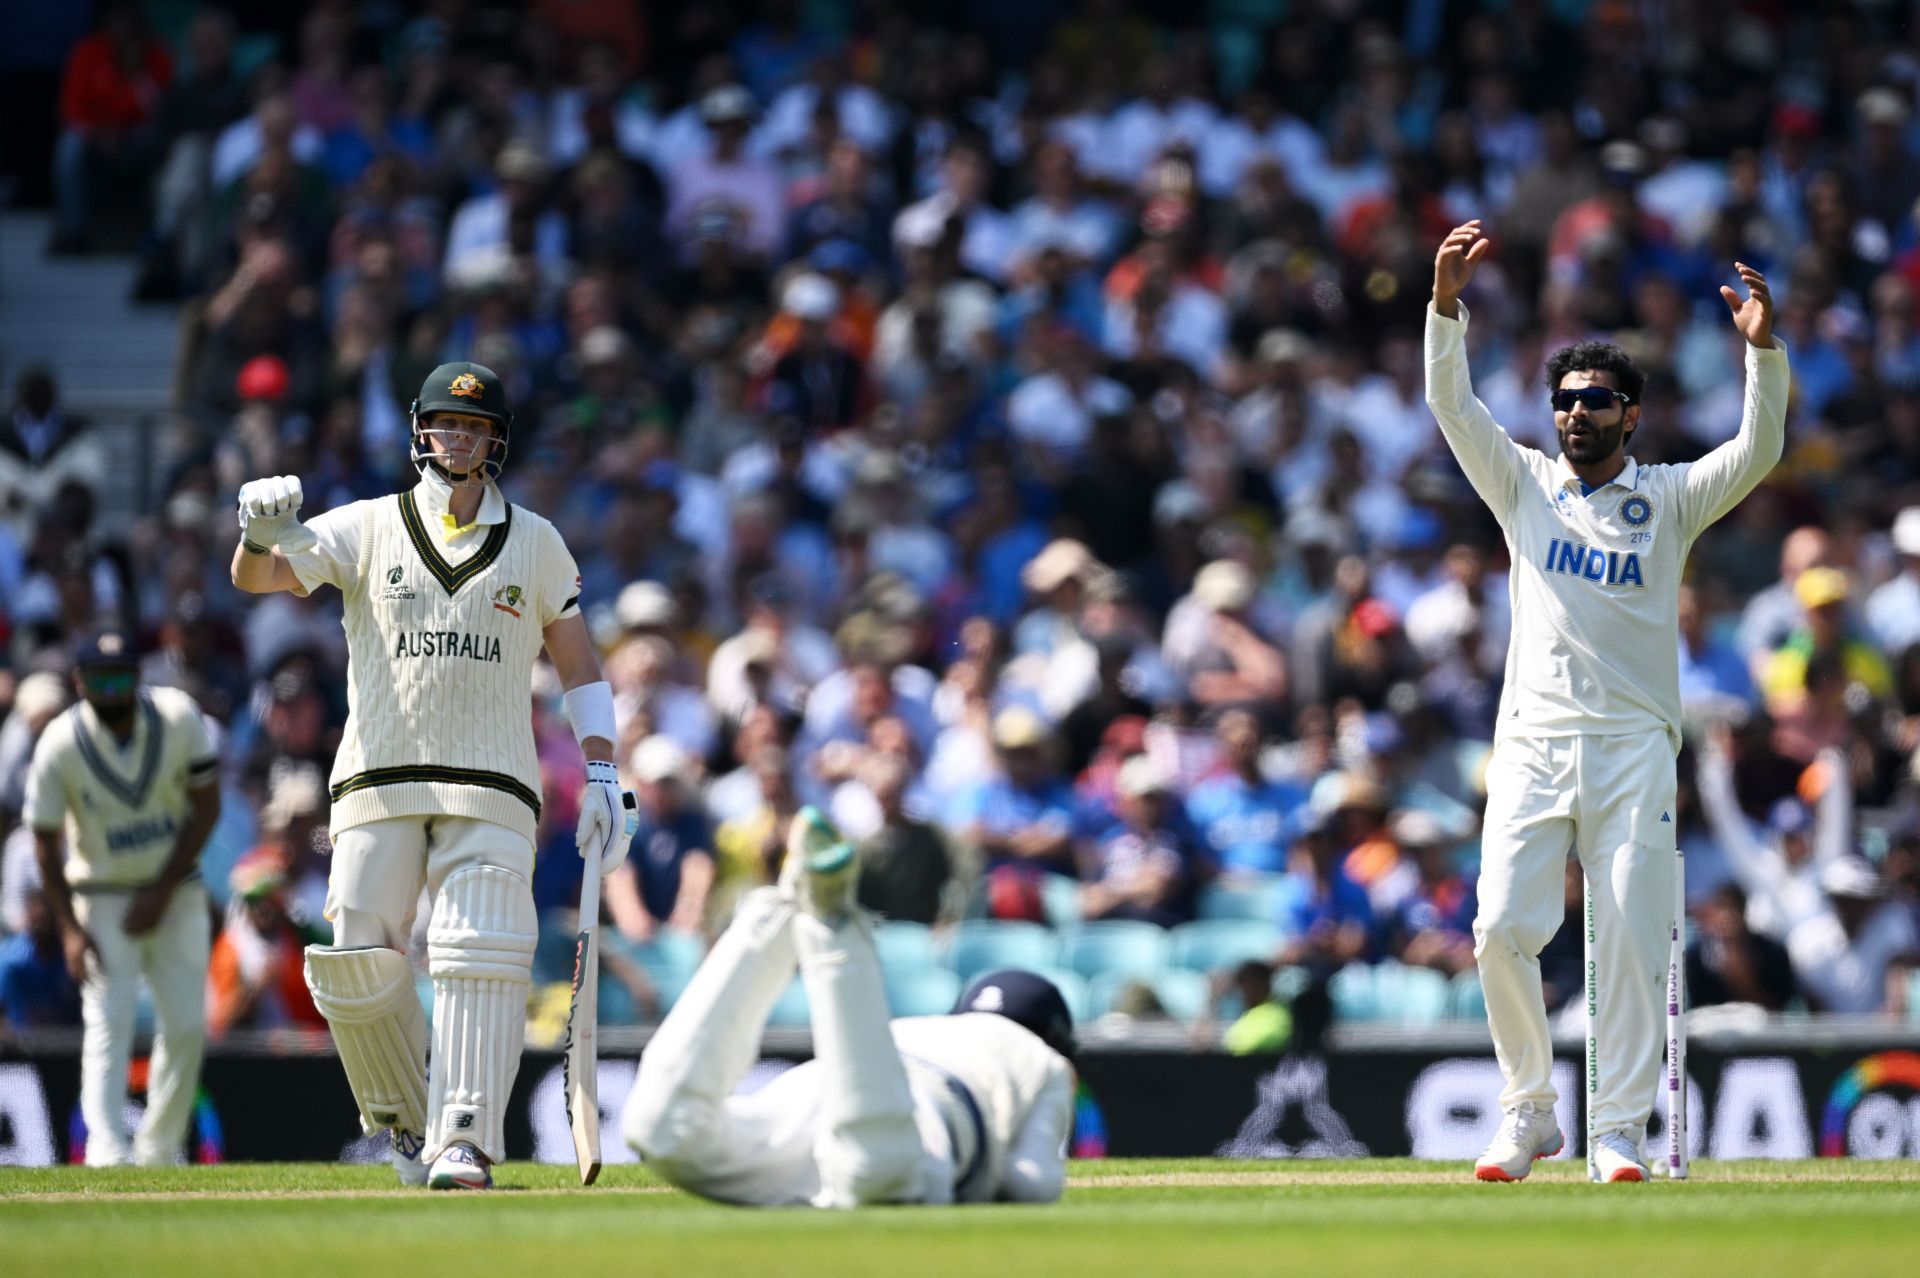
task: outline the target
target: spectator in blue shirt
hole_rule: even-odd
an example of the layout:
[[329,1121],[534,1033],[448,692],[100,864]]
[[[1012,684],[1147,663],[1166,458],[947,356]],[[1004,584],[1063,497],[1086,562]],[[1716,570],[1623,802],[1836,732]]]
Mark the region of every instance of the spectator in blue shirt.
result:
[[1120,766],[1117,784],[1121,820],[1100,838],[1081,896],[1082,916],[1088,920],[1134,920],[1170,927],[1193,918],[1193,843],[1160,765],[1146,754],[1137,754]]
[[1683,585],[1679,592],[1678,615],[1680,637],[1679,686],[1682,700],[1687,712],[1725,718],[1730,712],[1751,708],[1755,702],[1755,692],[1749,667],[1733,644],[1714,638],[1707,629],[1708,619],[1692,586]]
[[1015,706],[1002,711],[993,721],[993,743],[1001,773],[963,793],[956,803],[953,824],[978,851],[988,872],[1010,867],[1074,874],[1074,798],[1053,762],[1053,737],[1042,720],[1028,708]]
[[41,889],[29,891],[25,903],[26,930],[0,943],[0,1009],[8,1029],[16,1031],[61,1026],[77,1026],[80,1022],[79,990],[67,967],[55,920]]
[[1287,870],[1286,850],[1291,834],[1306,806],[1308,791],[1297,785],[1265,778],[1260,763],[1262,736],[1257,716],[1246,710],[1231,710],[1221,716],[1216,731],[1226,771],[1198,785],[1188,800],[1187,813],[1199,835],[1209,867],[1224,875],[1279,874]]
[[1276,958],[1280,964],[1306,967],[1324,976],[1368,954],[1373,913],[1367,893],[1339,868],[1339,849],[1331,831],[1324,821],[1315,823],[1295,845],[1290,857],[1287,880],[1279,900],[1276,921],[1286,938]]
[[643,740],[635,749],[630,765],[639,812],[639,823],[626,860],[607,880],[605,890],[607,907],[623,936],[634,943],[646,943],[662,925],[692,934],[700,933],[715,874],[712,833],[708,820],[688,794],[683,779],[688,774],[689,760],[673,739],[656,734]]

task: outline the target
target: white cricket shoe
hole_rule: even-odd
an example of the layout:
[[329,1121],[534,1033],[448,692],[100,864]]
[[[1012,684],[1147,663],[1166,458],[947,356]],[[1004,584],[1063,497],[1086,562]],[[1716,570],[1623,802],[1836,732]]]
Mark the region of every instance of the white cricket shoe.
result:
[[461,1141],[448,1145],[434,1161],[427,1179],[428,1188],[438,1190],[485,1190],[493,1187],[488,1158],[467,1142]]
[[794,816],[789,829],[786,858],[779,881],[803,909],[830,923],[837,923],[852,911],[859,866],[854,847],[816,806],[806,805]]
[[424,1140],[420,1135],[396,1126],[389,1129],[391,1141],[390,1161],[402,1186],[413,1188],[424,1186],[428,1180],[429,1168],[423,1159]]
[[1551,1112],[1541,1112],[1530,1103],[1523,1103],[1508,1110],[1488,1147],[1475,1164],[1474,1175],[1477,1180],[1511,1182],[1526,1179],[1533,1162],[1559,1153],[1563,1146],[1563,1136]]
[[1623,1182],[1646,1182],[1650,1177],[1650,1172],[1642,1158],[1636,1141],[1627,1132],[1615,1131],[1600,1135],[1595,1139],[1594,1162],[1599,1180],[1604,1183]]

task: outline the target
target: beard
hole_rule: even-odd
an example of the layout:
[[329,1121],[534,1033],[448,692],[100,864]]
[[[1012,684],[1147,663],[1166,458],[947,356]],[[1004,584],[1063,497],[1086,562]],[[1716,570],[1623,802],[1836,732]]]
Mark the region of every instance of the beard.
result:
[[1620,420],[1610,425],[1598,425],[1589,418],[1583,425],[1583,437],[1577,438],[1570,436],[1570,427],[1557,427],[1557,437],[1563,453],[1570,462],[1581,465],[1591,465],[1605,462],[1624,446],[1626,434],[1624,412]]

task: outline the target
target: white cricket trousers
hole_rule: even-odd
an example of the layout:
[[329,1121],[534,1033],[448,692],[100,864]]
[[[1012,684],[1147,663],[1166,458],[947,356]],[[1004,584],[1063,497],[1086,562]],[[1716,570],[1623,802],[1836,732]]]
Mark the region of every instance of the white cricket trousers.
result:
[[85,1161],[90,1166],[123,1165],[130,1159],[125,1123],[129,1069],[142,978],[152,991],[157,1031],[150,1059],[146,1111],[131,1144],[131,1159],[143,1166],[167,1166],[177,1161],[192,1113],[205,1045],[204,1007],[211,938],[207,895],[199,882],[176,887],[156,927],[140,937],[129,936],[121,925],[134,896],[131,891],[75,892],[75,916],[94,940],[100,958],[90,962],[82,989],[83,1033],[81,1107],[87,1130]]
[[[759,888],[745,895],[736,915],[648,1045],[623,1116],[625,1138],[650,1166],[681,1189],[738,1205],[850,1207],[872,1202],[951,1202],[955,1161],[945,1118],[934,1088],[914,1086],[892,1038],[881,970],[868,925],[856,916],[834,927],[805,912],[777,888]],[[755,1061],[767,1019],[797,968],[808,994],[815,1056],[749,1096],[732,1095]]]
[[1528,1102],[1545,1113],[1553,1110],[1552,1053],[1538,954],[1563,923],[1566,857],[1575,852],[1593,893],[1597,998],[1593,1030],[1597,1044],[1592,1126],[1596,1135],[1622,1131],[1638,1141],[1659,1094],[1664,1046],[1664,992],[1676,863],[1675,752],[1666,732],[1642,734],[1504,738],[1497,743],[1487,769],[1488,794],[1475,926],[1475,951],[1504,1088],[1499,1101],[1504,1109]]

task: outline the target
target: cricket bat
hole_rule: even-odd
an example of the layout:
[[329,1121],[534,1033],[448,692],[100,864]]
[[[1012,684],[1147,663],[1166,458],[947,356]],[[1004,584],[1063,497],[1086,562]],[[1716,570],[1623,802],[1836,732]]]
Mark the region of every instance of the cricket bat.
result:
[[582,1186],[593,1185],[601,1168],[600,1121],[597,1081],[598,932],[601,878],[598,858],[583,866],[583,872],[575,960],[563,1063],[564,1098]]

